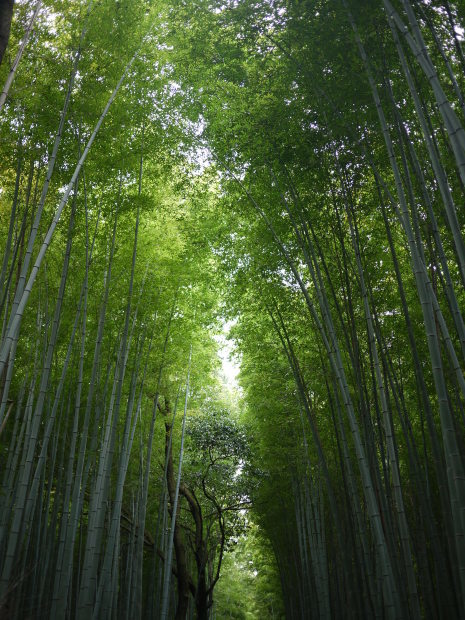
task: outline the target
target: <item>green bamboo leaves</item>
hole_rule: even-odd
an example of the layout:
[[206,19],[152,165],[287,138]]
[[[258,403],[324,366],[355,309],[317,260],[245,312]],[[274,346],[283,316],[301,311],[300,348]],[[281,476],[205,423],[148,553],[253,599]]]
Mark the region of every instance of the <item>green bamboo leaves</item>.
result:
[[[269,537],[279,571],[287,618],[462,618],[465,607],[465,254],[463,206],[465,181],[463,10],[459,2],[415,3],[408,0],[275,2],[206,2],[148,5],[144,0],[22,4],[20,21],[13,21],[11,49],[20,49],[11,67],[0,66],[4,91],[0,97],[0,474],[0,614],[10,618],[214,618],[216,584],[232,541],[239,541],[248,518],[242,510],[252,504],[253,522]],[[248,456],[217,456],[231,429],[227,417],[215,410],[219,390],[214,334],[225,319],[233,322],[231,332],[241,359],[241,412],[252,440]],[[184,413],[175,417],[178,400]]]

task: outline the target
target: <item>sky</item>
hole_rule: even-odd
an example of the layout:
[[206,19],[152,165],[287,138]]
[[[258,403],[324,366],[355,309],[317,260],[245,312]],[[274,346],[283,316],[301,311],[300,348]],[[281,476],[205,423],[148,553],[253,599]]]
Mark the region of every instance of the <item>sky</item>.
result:
[[236,389],[238,388],[237,376],[240,369],[237,357],[233,356],[234,344],[234,340],[228,340],[229,329],[233,326],[233,321],[226,321],[223,325],[223,333],[215,337],[220,347],[219,351],[219,355],[222,365],[222,369],[225,377],[226,383],[229,388]]

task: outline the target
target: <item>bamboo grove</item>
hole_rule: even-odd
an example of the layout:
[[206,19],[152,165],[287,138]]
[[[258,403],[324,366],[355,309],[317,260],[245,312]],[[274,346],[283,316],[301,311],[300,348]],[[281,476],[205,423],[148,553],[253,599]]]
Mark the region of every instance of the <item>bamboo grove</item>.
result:
[[[0,73],[1,190],[0,355],[0,618],[387,618],[462,618],[465,612],[465,270],[465,7],[449,0],[71,0],[16,2]],[[252,614],[228,588],[234,547],[248,532],[263,560],[250,581],[253,589],[266,582]],[[216,335],[227,320],[240,362],[241,403],[229,403],[219,380]]]

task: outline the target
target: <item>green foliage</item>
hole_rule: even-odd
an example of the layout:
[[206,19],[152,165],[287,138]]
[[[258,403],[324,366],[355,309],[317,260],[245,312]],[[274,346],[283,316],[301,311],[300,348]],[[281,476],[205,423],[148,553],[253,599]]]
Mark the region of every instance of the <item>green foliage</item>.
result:
[[260,531],[255,524],[249,523],[246,535],[240,538],[235,548],[226,555],[221,577],[217,587],[214,610],[214,617],[218,619],[257,620],[261,618],[279,619],[284,618],[284,611],[281,600],[279,579],[274,557],[268,541],[260,536]]
[[[465,600],[465,325],[463,319],[465,272],[463,190],[465,181],[464,10],[461,3],[372,0],[241,1],[45,0],[0,115],[0,442],[0,617],[158,617],[163,579],[171,587],[169,615],[193,613],[219,618],[462,617]],[[240,365],[240,389],[222,395],[218,337],[227,321]],[[179,514],[173,516],[173,488],[181,440],[181,403],[191,348],[186,450],[182,468]],[[31,15],[32,3],[16,2],[8,50],[0,69],[3,85]],[[169,523],[178,522],[174,575],[166,573]],[[83,164],[55,230],[50,227],[74,170]],[[171,419],[179,395],[177,420]]]

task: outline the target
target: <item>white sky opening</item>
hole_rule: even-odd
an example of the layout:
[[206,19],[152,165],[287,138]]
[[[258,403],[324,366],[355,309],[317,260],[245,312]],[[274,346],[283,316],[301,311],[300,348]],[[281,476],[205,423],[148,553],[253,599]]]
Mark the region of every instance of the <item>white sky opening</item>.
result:
[[225,386],[232,390],[239,390],[239,385],[237,379],[240,368],[239,361],[236,355],[234,355],[234,342],[228,339],[229,330],[234,325],[235,321],[225,321],[223,324],[223,329],[222,333],[215,336],[215,339],[219,346],[218,354],[221,361],[223,378],[224,377]]

